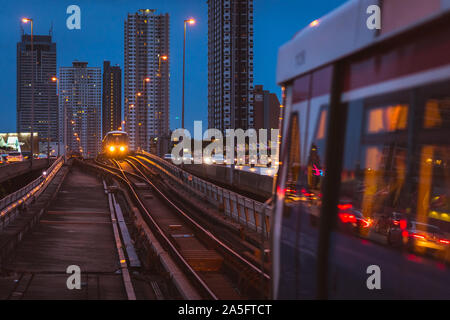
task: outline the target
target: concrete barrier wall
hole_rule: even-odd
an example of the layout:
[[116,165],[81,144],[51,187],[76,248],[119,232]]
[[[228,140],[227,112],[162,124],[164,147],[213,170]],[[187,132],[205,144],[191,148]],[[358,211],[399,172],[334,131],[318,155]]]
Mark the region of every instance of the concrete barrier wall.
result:
[[227,185],[232,189],[237,188],[243,191],[249,192],[266,198],[270,197],[272,193],[273,177],[256,174],[256,173],[239,170],[234,170],[233,175],[233,182],[230,186],[232,168],[220,165],[205,165],[185,164],[184,168],[200,178],[210,179],[221,183]]
[[[26,161],[8,164],[0,166],[0,183],[14,178],[23,174],[25,174],[31,171],[40,170],[46,168],[48,163],[47,159],[34,159],[32,169],[30,166],[30,162]],[[51,163],[55,162],[51,159]]]

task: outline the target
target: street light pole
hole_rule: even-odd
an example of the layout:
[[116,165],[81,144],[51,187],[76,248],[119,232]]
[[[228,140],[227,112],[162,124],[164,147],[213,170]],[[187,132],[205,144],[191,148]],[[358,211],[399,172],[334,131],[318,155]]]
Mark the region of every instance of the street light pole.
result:
[[47,130],[47,158],[48,166],[50,166],[50,82],[49,80],[51,79],[47,79],[47,88],[48,98],[47,96],[48,104],[48,108],[47,113],[48,111],[47,118],[48,125]]
[[31,28],[31,62],[32,66],[31,91],[31,149],[31,159],[30,163],[32,168],[34,149],[33,145],[34,125],[34,72],[35,62],[34,55],[33,34],[33,19],[29,18],[23,18],[21,22],[26,23],[30,22]]
[[187,27],[186,29],[187,22],[188,23],[192,25],[196,22],[195,21],[193,18],[189,18],[191,19],[184,20],[184,31],[183,50],[183,70],[182,89],[182,129],[184,129],[185,101],[185,54],[186,34]]
[[55,76],[54,75],[51,79],[52,82],[56,82],[57,84],[57,115],[58,113],[57,121],[57,135],[58,157],[59,159],[60,153],[60,139],[59,132],[60,130],[59,125],[60,121],[59,116],[60,115],[59,108],[59,79]]

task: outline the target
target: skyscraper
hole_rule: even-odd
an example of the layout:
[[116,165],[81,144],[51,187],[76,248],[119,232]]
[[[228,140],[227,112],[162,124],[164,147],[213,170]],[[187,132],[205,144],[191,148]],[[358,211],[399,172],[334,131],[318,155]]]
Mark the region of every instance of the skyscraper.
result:
[[226,129],[241,128],[245,130],[254,126],[253,111],[253,0],[208,0],[208,124],[210,128],[216,128],[222,131]]
[[156,153],[161,154],[166,152],[169,139],[169,66],[170,59],[169,50],[169,14],[156,14],[154,10],[142,9],[135,13],[128,14],[125,24],[124,81],[125,109],[125,127],[130,137],[130,148],[135,151],[139,148]]
[[254,127],[256,130],[261,129],[267,129],[267,130],[279,128],[279,124],[280,104],[279,100],[276,94],[264,89],[262,85],[255,85],[254,90]]
[[[59,72],[60,76],[60,91],[59,100],[61,124],[61,136],[65,135],[65,140],[67,143],[67,151],[81,152],[84,158],[94,158],[100,150],[101,142],[101,117],[102,95],[101,86],[102,82],[101,73],[101,68],[97,67],[87,67],[88,62],[82,62],[74,61],[72,67],[61,67]],[[64,124],[64,117],[66,120]]]
[[102,138],[110,131],[117,130],[121,125],[121,87],[121,68],[118,66],[111,66],[109,61],[104,61],[103,66],[103,87],[102,104]]
[[[31,51],[31,35],[22,34],[21,41],[17,43],[17,132],[30,132],[32,119],[32,77],[33,61],[35,62],[34,71],[34,131],[42,142],[47,141],[49,125],[50,124],[50,141],[57,141],[57,120],[58,113],[56,89],[56,83],[52,82],[51,78],[56,75],[56,43],[52,42],[52,35],[33,35],[33,54]],[[38,154],[38,149],[33,151]],[[48,117],[50,114],[50,123]]]

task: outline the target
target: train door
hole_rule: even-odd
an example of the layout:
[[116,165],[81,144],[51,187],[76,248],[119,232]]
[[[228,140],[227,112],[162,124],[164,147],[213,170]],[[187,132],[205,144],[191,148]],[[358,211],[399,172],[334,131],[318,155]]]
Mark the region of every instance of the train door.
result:
[[316,275],[318,231],[322,198],[321,188],[323,177],[326,171],[324,164],[326,133],[328,115],[329,95],[331,84],[332,67],[329,66],[298,78],[286,90],[285,128],[281,150],[281,159],[282,164],[277,184],[275,217],[273,233],[274,243],[273,258],[274,297],[278,299],[311,299],[316,297]]

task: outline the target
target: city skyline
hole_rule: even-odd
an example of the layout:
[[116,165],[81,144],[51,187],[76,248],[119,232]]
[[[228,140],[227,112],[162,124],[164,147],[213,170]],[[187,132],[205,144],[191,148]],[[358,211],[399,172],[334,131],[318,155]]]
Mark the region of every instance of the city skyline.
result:
[[[1,68],[12,75],[13,83],[7,79],[0,79],[0,86],[3,90],[3,116],[0,120],[0,125],[5,131],[16,132],[15,83],[15,45],[18,41],[21,33],[21,17],[28,16],[35,18],[35,34],[47,34],[53,25],[53,42],[58,43],[58,57],[57,66],[70,65],[74,59],[86,61],[93,66],[101,66],[104,60],[108,60],[121,63],[123,59],[123,22],[128,12],[134,12],[141,8],[147,8],[148,4],[144,1],[123,2],[119,1],[108,2],[104,1],[78,1],[82,13],[81,30],[67,30],[66,25],[66,12],[67,4],[59,1],[51,1],[41,5],[30,0],[19,8],[12,3],[5,3],[0,18],[0,29],[8,30],[0,40],[0,45],[6,50],[4,59],[0,63]],[[171,129],[181,127],[181,100],[183,19],[194,17],[197,23],[188,35],[186,59],[189,63],[186,73],[186,107],[186,128],[192,130],[194,120],[201,120],[207,123],[207,2],[166,1],[156,1],[151,6],[161,12],[168,12],[171,16],[171,69],[170,92],[171,108],[170,121]],[[255,50],[254,62],[255,76],[254,82],[265,86],[269,91],[274,92],[280,97],[280,89],[275,82],[275,75],[277,46],[288,40],[302,27],[306,26],[311,20],[311,16],[320,17],[344,2],[343,0],[335,0],[322,4],[312,4],[305,8],[300,1],[288,1],[279,9],[276,0],[256,1],[254,6]],[[107,18],[98,18],[96,12],[108,12]],[[272,44],[269,51],[263,49],[268,38]],[[267,22],[272,20],[277,24],[271,23],[271,28],[267,28]],[[289,19],[282,19],[285,14],[293,16]],[[23,26],[28,34],[28,29]],[[60,12],[57,16],[54,12]]]

